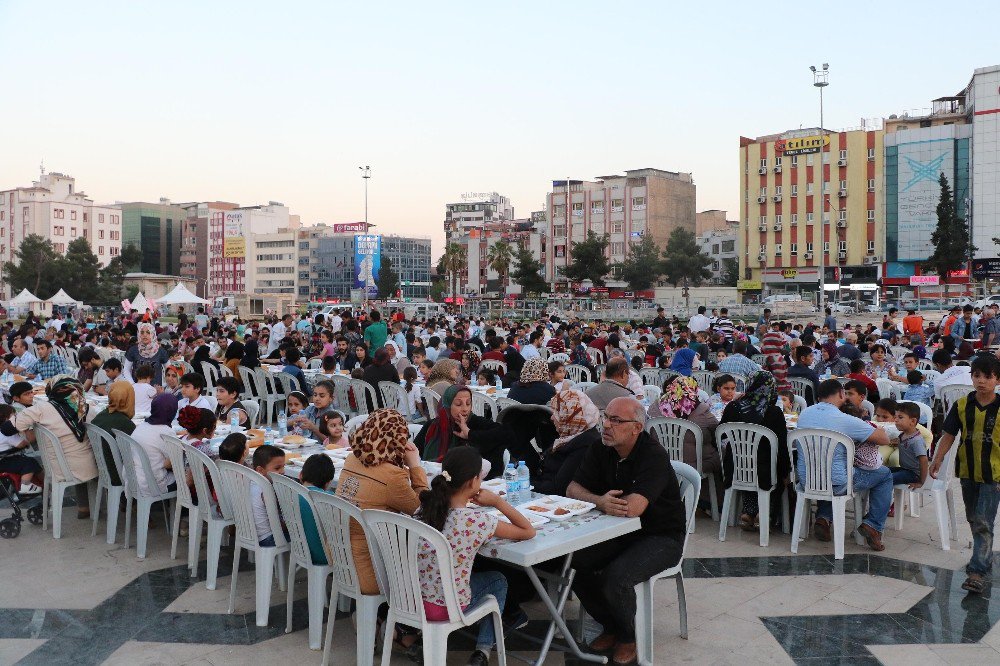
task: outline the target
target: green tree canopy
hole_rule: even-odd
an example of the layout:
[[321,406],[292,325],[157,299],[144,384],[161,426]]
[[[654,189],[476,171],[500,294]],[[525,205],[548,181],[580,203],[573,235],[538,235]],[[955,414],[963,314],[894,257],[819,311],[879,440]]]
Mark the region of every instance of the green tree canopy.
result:
[[966,266],[969,259],[976,250],[971,242],[968,225],[965,220],[958,216],[949,182],[945,174],[941,173],[939,178],[940,196],[937,208],[937,226],[931,237],[931,242],[934,246],[934,252],[927,262],[935,269],[945,286],[945,294],[948,290],[948,285],[945,279],[948,272]]
[[387,255],[381,254],[378,278],[376,284],[380,297],[384,299],[394,298],[400,287],[399,275],[394,270],[391,259]]
[[66,255],[58,261],[58,271],[63,279],[62,283],[70,296],[85,303],[92,304],[97,303],[101,295],[101,290],[99,282],[101,266],[100,261],[93,251],[88,241],[81,237],[69,242]]
[[571,282],[582,282],[588,279],[592,281],[594,286],[601,287],[605,286],[605,278],[611,271],[611,266],[606,256],[606,252],[609,242],[609,238],[607,234],[599,236],[593,231],[588,231],[585,241],[571,244],[572,262],[568,265],[559,269],[560,273]]
[[462,245],[458,243],[452,242],[447,245],[443,254],[438,264],[439,273],[440,273],[450,278],[451,290],[452,296],[457,296],[459,274],[467,266],[466,252]]
[[501,239],[489,248],[487,255],[487,262],[490,267],[498,273],[500,281],[500,291],[503,292],[508,280],[511,264],[515,256],[515,252],[513,247],[507,240]]
[[681,227],[677,227],[672,232],[664,249],[663,254],[662,272],[669,283],[676,287],[678,284],[697,286],[711,277],[712,273],[707,267],[711,262],[711,258],[700,250],[693,233]]
[[520,285],[524,294],[543,293],[548,290],[548,286],[541,274],[541,265],[534,257],[530,251],[518,245],[516,256],[517,265],[511,276],[514,282]]
[[629,245],[628,255],[625,261],[618,265],[621,277],[628,285],[629,289],[636,291],[648,290],[654,283],[659,275],[659,250],[651,236],[644,236],[640,242]]
[[723,260],[721,280],[724,286],[736,287],[739,280],[739,263],[737,258],[727,258]]
[[41,299],[48,299],[57,292],[60,286],[52,286],[59,277],[56,264],[60,257],[55,251],[50,241],[38,235],[32,234],[25,237],[15,252],[15,261],[5,262],[3,266],[3,277],[10,285],[14,296],[23,289],[27,289]]
[[117,305],[125,297],[124,290],[125,275],[132,271],[132,267],[138,265],[141,259],[141,251],[134,245],[130,244],[122,248],[120,254],[111,259],[108,265],[100,273],[98,297],[94,303],[100,305]]

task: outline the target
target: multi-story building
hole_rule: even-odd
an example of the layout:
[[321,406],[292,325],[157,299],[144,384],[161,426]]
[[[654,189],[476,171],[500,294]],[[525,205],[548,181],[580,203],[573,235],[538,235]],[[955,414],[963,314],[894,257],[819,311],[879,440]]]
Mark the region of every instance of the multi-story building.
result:
[[[708,267],[712,274],[710,282],[718,285],[722,284],[725,273],[725,265],[727,260],[738,260],[737,243],[737,236],[739,229],[739,221],[725,221],[725,211],[705,211],[713,213],[722,213],[723,223],[727,226],[721,227],[714,225],[702,231],[697,237],[697,242],[700,250],[711,258],[712,262]],[[699,213],[699,219],[704,213]]]
[[573,180],[553,181],[552,191],[547,195],[548,226],[544,229],[545,247],[544,276],[549,283],[566,283],[558,269],[572,263],[572,243],[584,241],[589,230],[609,237],[609,259],[612,264],[625,261],[629,245],[648,235],[661,247],[665,245],[671,232],[678,227],[694,232],[696,219],[695,204],[696,188],[691,174],[648,168],[626,171],[624,175],[604,176],[593,182]]
[[514,209],[509,198],[496,192],[486,193],[469,192],[463,194],[461,203],[447,203],[444,225],[447,242],[455,242],[465,237],[466,233],[473,229],[482,229],[485,225],[514,219]]
[[246,241],[245,273],[245,293],[297,295],[299,282],[298,249],[298,230],[280,229],[272,233],[248,234]]
[[[96,205],[84,192],[76,189],[75,178],[59,173],[42,173],[39,180],[33,182],[31,187],[20,187],[0,191],[0,263],[14,260],[16,250],[28,235],[38,235],[50,241],[57,253],[65,253],[69,242],[80,237],[86,238],[103,267],[121,252],[122,231],[121,210],[116,206]],[[8,284],[0,274],[0,295],[11,296]]]
[[837,269],[856,268],[851,274],[877,273],[877,266],[884,258],[885,220],[883,214],[883,130],[875,123],[876,128],[832,132],[818,128],[800,129],[753,139],[740,137],[740,229],[738,236],[741,279],[768,292],[818,292],[820,266],[825,268],[825,282],[836,284],[840,274]]
[[247,292],[246,257],[248,246],[248,235],[273,233],[283,228],[289,229],[299,227],[298,216],[289,215],[289,209],[283,204],[273,201],[264,206],[237,207],[229,210],[212,212],[208,219],[209,249],[208,291],[215,296],[241,294]]
[[214,217],[223,218],[225,212],[237,208],[237,204],[225,202],[201,202],[182,205],[187,214],[182,225],[182,242],[180,252],[180,275],[195,281],[197,295],[203,298],[210,298],[216,295],[210,288],[209,278],[210,222]]
[[[322,236],[317,239],[317,244],[315,296],[320,299],[350,299],[359,270],[356,265],[355,234],[335,234],[328,236]],[[421,238],[381,235],[381,257],[390,259],[394,270],[399,276],[403,298],[426,299],[430,295],[431,243],[430,238]]]
[[140,265],[132,267],[139,272],[166,275],[180,275],[180,258],[184,221],[187,216],[187,211],[179,205],[173,204],[167,198],[160,198],[159,203],[137,202],[119,202],[122,219],[122,247],[134,246],[141,252]]
[[[502,240],[510,244],[515,255],[519,247],[526,248],[537,260],[542,257],[544,238],[540,232],[546,220],[545,211],[533,212],[531,218],[513,219],[508,221],[488,223],[478,228],[467,229],[465,234],[455,241],[462,245],[466,253],[466,266],[459,276],[459,293],[464,296],[500,296],[510,293],[519,294],[522,288],[515,283],[501,284],[501,276],[489,261],[491,248]],[[516,269],[516,260],[512,260],[508,273]]]
[[299,228],[297,232],[297,292],[299,300],[315,300],[319,298],[318,283],[320,279],[319,240],[333,235],[356,234],[366,234],[372,225],[362,222],[352,223],[337,223],[330,225],[323,223]]

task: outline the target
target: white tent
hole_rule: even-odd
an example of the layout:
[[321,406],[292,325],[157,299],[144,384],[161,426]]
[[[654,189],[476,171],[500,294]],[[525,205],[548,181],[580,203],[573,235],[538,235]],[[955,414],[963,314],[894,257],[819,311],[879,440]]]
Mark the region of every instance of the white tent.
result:
[[62,288],[56,294],[47,301],[50,305],[79,305],[82,303],[70,297]]
[[15,297],[9,301],[9,306],[23,306],[35,303],[42,303],[43,301],[25,288]]
[[144,295],[140,291],[136,296],[131,302],[131,308],[139,313],[144,313],[150,307],[148,302]]
[[156,301],[160,305],[173,305],[196,304],[210,304],[209,300],[198,297],[187,289],[182,283],[178,283],[176,287],[170,292]]

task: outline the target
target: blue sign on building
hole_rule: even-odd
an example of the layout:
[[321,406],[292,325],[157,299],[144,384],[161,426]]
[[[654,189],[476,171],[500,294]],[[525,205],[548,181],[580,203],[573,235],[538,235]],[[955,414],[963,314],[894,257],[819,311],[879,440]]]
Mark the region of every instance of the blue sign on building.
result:
[[370,298],[378,297],[377,281],[379,274],[381,259],[381,235],[355,235],[354,271],[353,288],[358,289],[364,289]]

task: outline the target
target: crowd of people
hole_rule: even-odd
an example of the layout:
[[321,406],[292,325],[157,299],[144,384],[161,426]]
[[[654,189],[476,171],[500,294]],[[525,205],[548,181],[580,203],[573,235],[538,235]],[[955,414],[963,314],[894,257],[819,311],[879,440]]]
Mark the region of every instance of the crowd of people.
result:
[[[732,483],[734,462],[729,448],[718,446],[714,432],[721,423],[754,423],[774,434],[759,447],[762,461],[777,447],[777,480],[760,464],[760,487],[793,493],[786,414],[798,413],[798,426],[834,429],[857,443],[853,462],[840,452],[834,461],[833,482],[843,491],[852,464],[854,490],[869,489],[868,509],[859,532],[873,550],[880,551],[894,483],[920,484],[938,469],[945,453],[959,437],[958,471],[976,546],[965,589],[981,592],[988,570],[1000,475],[995,387],[1000,378],[1000,362],[988,348],[999,342],[1000,324],[994,309],[955,311],[929,326],[913,311],[899,321],[891,310],[880,326],[838,325],[829,309],[822,324],[784,322],[765,309],[756,322],[733,322],[725,308],[710,312],[703,306],[684,323],[659,311],[653,321],[620,323],[545,316],[532,321],[455,316],[410,319],[400,310],[343,310],[254,321],[209,316],[201,307],[192,318],[181,309],[176,323],[165,324],[152,313],[128,313],[107,321],[53,317],[44,324],[30,312],[24,323],[0,326],[0,372],[8,379],[7,404],[0,405],[0,453],[0,470],[19,475],[23,492],[37,492],[41,469],[26,451],[37,423],[57,435],[73,474],[81,481],[96,478],[95,452],[87,438],[86,423],[130,434],[147,452],[155,478],[141,480],[164,491],[191,480],[174,468],[159,436],[181,426],[185,440],[214,458],[246,463],[262,474],[284,471],[285,452],[268,444],[249,449],[246,434],[234,433],[212,446],[218,422],[252,425],[244,400],[256,389],[241,384],[239,369],[275,364],[298,381],[299,388],[284,395],[290,431],[351,451],[335,491],[359,506],[411,513],[443,533],[462,565],[453,574],[463,606],[492,593],[502,605],[506,629],[526,623],[521,605],[535,594],[523,573],[474,557],[489,538],[530,539],[535,533],[529,522],[500,496],[481,487],[481,482],[502,475],[506,455],[529,466],[535,491],[590,501],[606,514],[641,517],[642,530],[576,553],[574,591],[604,631],[590,646],[625,664],[635,658],[635,584],[677,563],[684,543],[685,513],[668,453],[645,428],[649,418],[685,419],[702,432],[700,453],[693,431],[683,441],[683,460],[715,479],[719,495]],[[332,380],[308,381],[305,371],[311,364],[327,375],[348,373],[376,388],[366,421],[348,439]],[[550,419],[531,413],[500,420],[473,414],[473,388],[503,387],[517,404],[548,406]],[[438,568],[427,552],[421,580],[427,618],[446,617]],[[329,457],[315,454],[302,465],[301,482],[326,490],[335,476]],[[352,543],[363,593],[377,589],[364,534],[354,525]],[[951,385],[968,385],[969,394],[931,423],[911,401],[932,406]],[[748,531],[778,516],[760,516],[755,495],[746,494],[739,523]],[[487,663],[495,638],[492,625],[484,621],[470,663]],[[379,382],[400,383],[407,398],[406,414],[383,403]],[[821,541],[831,539],[831,509],[821,502],[814,532]],[[414,657],[419,639],[411,629],[397,626],[394,641]],[[879,392],[882,379],[905,384],[904,403]],[[314,524],[306,524],[315,563],[325,558]],[[655,399],[648,398],[644,370],[659,370]],[[85,486],[76,486],[79,517],[90,516]],[[811,387],[804,410],[792,389],[799,379]],[[440,462],[443,472],[429,480],[420,462]],[[88,392],[104,397],[108,406],[99,412],[88,405]],[[257,532],[262,546],[275,541],[265,519]],[[567,368],[584,371],[591,381],[581,386],[568,377]],[[212,395],[206,393],[207,375],[225,366],[230,372],[214,379]],[[79,368],[70,368],[59,348],[75,350]],[[469,502],[499,509],[498,515],[465,508]],[[706,512],[711,502],[707,483],[698,504]],[[415,438],[407,429],[411,419],[423,424]],[[702,371],[711,372],[711,385],[698,384]],[[41,380],[47,400],[33,400]],[[944,433],[935,448],[931,432]]]

